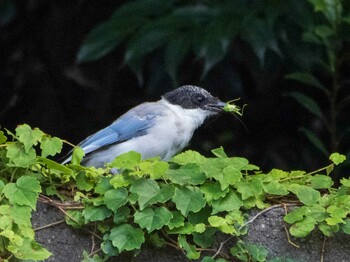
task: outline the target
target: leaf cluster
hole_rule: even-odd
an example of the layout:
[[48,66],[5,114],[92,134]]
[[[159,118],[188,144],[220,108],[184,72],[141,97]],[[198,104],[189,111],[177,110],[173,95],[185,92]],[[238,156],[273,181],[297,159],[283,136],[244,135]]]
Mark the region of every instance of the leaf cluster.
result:
[[[264,209],[275,203],[292,203],[300,205],[285,216],[285,221],[291,225],[290,232],[293,236],[304,237],[317,227],[328,237],[339,231],[350,234],[350,222],[348,218],[350,211],[349,179],[342,179],[340,188],[333,188],[333,181],[329,175],[335,166],[344,161],[345,157],[336,153],[330,155],[331,164],[314,172],[294,171],[289,172],[274,169],[267,173],[260,171],[258,167],[249,163],[247,159],[239,157],[228,157],[222,148],[213,150],[214,157],[207,158],[194,151],[187,151],[174,157],[168,163],[156,159],[141,160],[140,154],[132,151],[117,157],[103,170],[79,165],[84,153],[78,147],[74,150],[71,164],[63,165],[47,158],[61,150],[63,141],[48,135],[36,128],[32,129],[27,125],[17,126],[15,135],[9,131],[0,133],[1,178],[0,183],[0,252],[2,257],[24,259],[41,260],[46,258],[51,254],[35,242],[33,229],[30,221],[31,213],[35,208],[40,193],[58,197],[62,200],[72,199],[84,206],[81,210],[66,210],[66,223],[78,229],[93,224],[101,237],[100,251],[104,254],[104,259],[130,251],[137,252],[146,243],[159,247],[170,246],[183,251],[189,259],[200,259],[203,250],[213,250],[214,242],[214,235],[220,232],[229,236],[238,237],[246,233],[250,222],[247,212],[253,208]],[[267,252],[264,248],[239,241],[230,250],[231,255],[243,261],[266,261]],[[96,254],[90,256],[85,254],[87,260],[102,261]],[[215,256],[206,256],[202,261],[215,261]],[[219,252],[226,259],[229,255]],[[224,261],[222,257],[218,261]]]

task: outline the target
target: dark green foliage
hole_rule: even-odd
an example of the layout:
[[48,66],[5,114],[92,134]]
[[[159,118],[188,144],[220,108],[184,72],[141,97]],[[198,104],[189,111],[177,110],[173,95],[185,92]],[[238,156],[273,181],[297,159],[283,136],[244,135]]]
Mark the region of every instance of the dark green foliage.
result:
[[[342,178],[340,188],[333,187],[333,180],[328,176],[335,166],[346,160],[345,156],[335,153],[330,156],[331,163],[325,167],[309,173],[302,171],[288,172],[276,169],[265,173],[246,159],[238,157],[228,157],[222,147],[212,151],[216,157],[207,158],[194,151],[187,151],[176,156],[168,162],[163,162],[157,159],[143,160],[137,152],[129,152],[118,157],[105,168],[84,167],[75,162],[65,166],[41,156],[50,152],[54,154],[60,152],[63,141],[58,138],[49,136],[37,128],[32,129],[27,125],[19,125],[14,135],[9,131],[0,133],[0,171],[2,175],[0,182],[0,251],[1,257],[36,260],[43,260],[50,256],[50,252],[35,242],[30,219],[40,194],[54,195],[62,199],[74,200],[81,208],[66,211],[66,223],[77,229],[90,225],[95,225],[101,240],[101,251],[105,260],[109,256],[116,256],[123,252],[140,250],[145,242],[158,247],[169,245],[183,250],[189,259],[197,259],[201,257],[201,250],[213,246],[213,235],[219,232],[236,238],[247,233],[247,225],[253,222],[247,219],[246,211],[252,208],[265,209],[282,196],[286,205],[289,200],[297,200],[300,206],[286,215],[284,219],[291,226],[289,230],[294,237],[305,237],[317,227],[324,235],[330,236],[340,231],[350,233],[350,223],[348,217],[350,213],[350,184],[349,179]],[[230,250],[231,255],[242,261],[266,261],[267,252],[265,248],[246,243],[239,240]],[[226,258],[230,256],[219,251],[214,257],[204,257],[202,261],[225,261],[221,258],[215,260],[215,256],[220,255]],[[103,261],[92,252],[91,256],[85,254],[85,261]],[[120,174],[116,175],[109,174],[110,169],[118,167]],[[75,160],[81,157],[81,153],[79,149],[73,152]]]

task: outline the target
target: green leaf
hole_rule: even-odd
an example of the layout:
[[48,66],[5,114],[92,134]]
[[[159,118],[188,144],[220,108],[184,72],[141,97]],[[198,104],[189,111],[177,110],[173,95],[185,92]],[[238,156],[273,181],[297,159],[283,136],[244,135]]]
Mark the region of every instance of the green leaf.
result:
[[37,128],[33,129],[28,125],[26,124],[25,124],[18,126],[16,129],[16,135],[18,136],[18,140],[23,143],[26,154],[27,153],[30,151],[33,146],[37,145],[40,140],[41,142],[42,137],[44,134],[42,131]]
[[331,226],[324,222],[321,222],[318,226],[321,231],[324,235],[328,237],[332,237],[334,234],[335,233],[339,231],[339,224],[332,226]]
[[303,238],[310,234],[310,232],[314,229],[316,222],[312,217],[305,217],[304,219],[292,225],[289,231],[290,231],[291,235],[295,236],[296,237]]
[[261,180],[257,178],[254,177],[250,180],[244,180],[236,184],[237,191],[242,194],[242,200],[245,200],[253,196],[256,196],[262,193],[263,188]]
[[216,214],[223,211],[230,212],[228,211],[238,210],[243,206],[243,202],[239,196],[233,191],[231,191],[223,198],[219,198],[218,200],[214,200],[212,201],[212,205],[213,209],[212,214]]
[[113,245],[114,246],[118,248],[119,252],[121,252],[124,250],[130,251],[136,249],[140,249],[140,248],[142,244],[145,240],[143,231],[139,228],[135,228],[132,226],[128,224],[124,224],[119,226],[112,228],[111,232],[109,236],[109,240],[111,240]]
[[230,225],[226,219],[218,216],[210,216],[208,219],[209,224],[214,227],[217,228],[224,233],[229,234],[236,234],[237,232],[233,226],[234,225]]
[[284,221],[290,224],[292,224],[298,221],[301,221],[310,211],[310,209],[308,207],[304,206],[297,208],[290,212],[284,217]]
[[287,95],[293,98],[299,103],[306,109],[311,113],[321,118],[323,117],[323,114],[319,106],[315,101],[315,100],[304,94],[299,92],[291,92]]
[[23,244],[20,246],[18,246],[18,250],[14,254],[15,257],[19,259],[26,260],[36,260],[34,261],[40,260],[44,260],[48,258],[52,255],[49,251],[42,247],[42,246],[31,239],[27,238],[24,238]]
[[310,178],[310,183],[311,187],[315,189],[319,189],[330,188],[334,183],[331,177],[325,175],[321,175],[317,174],[311,177]]
[[73,171],[73,170],[69,168],[64,165],[49,159],[42,157],[38,157],[39,162],[40,162],[43,164],[52,171],[54,171],[53,170],[57,172],[66,174],[70,176],[72,176],[74,172]]
[[36,155],[34,148],[31,148],[26,152],[23,145],[17,142],[16,142],[7,145],[7,150],[6,157],[10,159],[10,163],[6,164],[9,166],[23,167],[26,168],[35,163]]
[[168,224],[169,229],[171,230],[171,229],[180,227],[184,226],[184,216],[180,213],[182,212],[176,211],[172,211],[172,217]]
[[161,229],[164,225],[168,225],[173,216],[171,212],[169,211],[164,207],[157,208],[153,209],[149,207],[141,211],[137,211],[135,212],[134,219],[135,223],[139,224],[141,228],[146,228],[149,233],[157,229]]
[[101,179],[94,189],[94,192],[99,194],[103,194],[110,189],[112,189],[113,188],[111,184],[110,183],[111,179],[106,177],[102,177]]
[[185,216],[187,216],[190,211],[194,212],[198,212],[199,210],[205,206],[206,202],[201,192],[197,189],[192,188],[188,188],[182,187],[184,188],[175,188],[175,193],[172,199],[175,204],[177,209]]
[[206,174],[208,178],[214,178],[219,181],[221,186],[221,190],[224,190],[230,186],[228,185],[234,185],[239,181],[241,180],[242,175],[239,169],[238,169],[234,166],[233,165],[227,166],[226,159],[221,159],[218,158],[214,159],[210,159],[210,161],[205,162],[202,166],[203,170]]
[[85,207],[82,213],[84,217],[85,221],[85,223],[96,221],[101,221],[111,216],[112,212],[112,211],[105,206],[96,206],[98,207],[92,206],[88,206],[86,207]]
[[184,165],[192,163],[196,164],[200,164],[205,162],[206,160],[206,158],[197,152],[195,151],[188,150],[184,152],[176,155],[169,161],[176,163],[180,165]]
[[81,228],[84,224],[84,218],[82,212],[83,211],[77,210],[68,210],[66,211],[68,215],[65,216],[65,221],[66,223],[74,228]]
[[181,235],[178,236],[178,241],[179,245],[183,250],[184,248],[185,254],[186,252],[186,257],[190,259],[199,259],[200,255],[200,252],[196,251],[196,247],[193,245],[191,245],[187,242],[186,237],[187,236]]
[[350,234],[350,219],[348,218],[344,220],[344,224],[341,225],[341,228],[344,233],[349,234]]
[[263,186],[265,192],[272,195],[280,195],[282,196],[287,195],[289,194],[288,190],[287,190],[285,185],[280,183],[276,181],[272,181],[268,183],[264,183]]
[[221,147],[219,148],[214,149],[211,151],[216,157],[221,158],[228,158],[227,154],[225,152],[223,147]]
[[153,180],[151,180],[142,178],[140,179],[135,181],[130,188],[130,192],[134,193],[138,195],[138,201],[140,208],[140,210],[142,210],[149,205],[157,202],[161,199],[160,194],[160,189],[158,183]]
[[44,136],[41,142],[40,148],[42,149],[41,157],[46,157],[50,155],[53,156],[61,152],[63,144],[61,139],[60,139],[56,137]]
[[171,180],[173,182],[180,185],[196,185],[204,183],[206,179],[206,178],[205,174],[201,171],[199,166],[196,164],[187,164],[182,166],[178,169],[172,170],[168,170],[167,174]]
[[206,182],[205,184],[201,185],[200,190],[203,194],[204,192],[204,196],[207,202],[210,203],[214,200],[216,200],[223,197],[229,192],[229,188],[224,189],[226,190],[221,190],[221,186],[219,182],[217,181],[215,182]]
[[73,148],[71,163],[74,165],[78,165],[80,164],[82,160],[85,155],[85,153],[81,147],[77,146]]
[[290,79],[296,80],[301,82],[305,84],[313,86],[325,92],[329,92],[328,91],[322,84],[318,79],[311,74],[307,72],[294,72],[296,73],[292,73],[285,76],[285,78]]
[[329,158],[335,165],[339,165],[339,164],[344,162],[346,160],[346,156],[338,153],[332,153]]
[[230,253],[235,257],[242,261],[251,261],[262,262],[267,261],[266,258],[268,254],[268,251],[264,247],[253,244],[247,243],[242,242],[244,241],[239,240],[235,246],[230,249]]
[[139,169],[142,175],[143,174],[149,174],[150,178],[155,180],[158,179],[162,178],[165,173],[168,169],[169,168],[169,164],[165,162],[156,160],[145,160],[147,161],[142,161],[139,165]]
[[207,228],[205,232],[201,233],[193,233],[193,241],[198,245],[203,248],[207,248],[212,247],[215,239],[214,236],[217,231],[215,228]]
[[288,189],[292,192],[298,197],[300,201],[306,205],[311,205],[319,201],[321,197],[320,192],[310,187],[304,185],[292,184]]
[[82,190],[89,191],[94,188],[94,182],[87,176],[85,172],[79,172],[76,178],[77,189]]
[[27,206],[31,207],[34,210],[36,210],[36,205],[38,194],[41,190],[40,184],[38,180],[32,177],[28,176],[22,176],[15,182],[17,183],[10,183],[6,184],[3,190],[3,192],[5,195],[9,200],[11,204],[15,204]]
[[5,136],[3,131],[0,131],[0,144],[2,144],[6,142],[7,141],[7,137]]
[[308,129],[304,127],[300,127],[299,130],[304,133],[311,143],[321,152],[328,157],[329,153],[323,142],[317,137],[315,133]]
[[134,151],[130,151],[130,152],[125,153],[118,156],[111,162],[111,165],[112,167],[122,169],[120,168],[129,169],[134,169],[141,161],[141,154],[138,154],[140,153]]
[[128,192],[127,191],[125,188],[120,188],[116,189],[111,189],[105,192],[104,199],[104,204],[110,209],[115,212],[120,207],[127,203]]
[[119,225],[117,224],[125,223],[125,222],[130,214],[130,209],[126,206],[122,206],[115,211],[113,220],[114,224]]

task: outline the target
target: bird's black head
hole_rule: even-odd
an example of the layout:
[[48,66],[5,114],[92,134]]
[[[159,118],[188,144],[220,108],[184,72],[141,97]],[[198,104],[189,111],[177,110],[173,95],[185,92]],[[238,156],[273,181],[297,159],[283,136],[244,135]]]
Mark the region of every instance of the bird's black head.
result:
[[201,109],[213,112],[221,112],[226,104],[217,98],[212,96],[209,92],[199,87],[190,85],[186,85],[178,88],[163,95],[162,97],[170,103],[176,105],[178,105],[185,109],[194,109],[201,108]]

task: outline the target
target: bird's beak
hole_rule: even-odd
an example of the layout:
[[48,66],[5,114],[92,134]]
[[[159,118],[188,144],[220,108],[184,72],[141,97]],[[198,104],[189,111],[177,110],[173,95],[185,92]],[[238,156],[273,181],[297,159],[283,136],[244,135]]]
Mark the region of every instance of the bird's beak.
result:
[[218,112],[223,112],[223,109],[226,104],[226,103],[223,102],[217,98],[213,98],[213,100],[212,101],[205,105],[205,109],[213,112],[220,113]]

